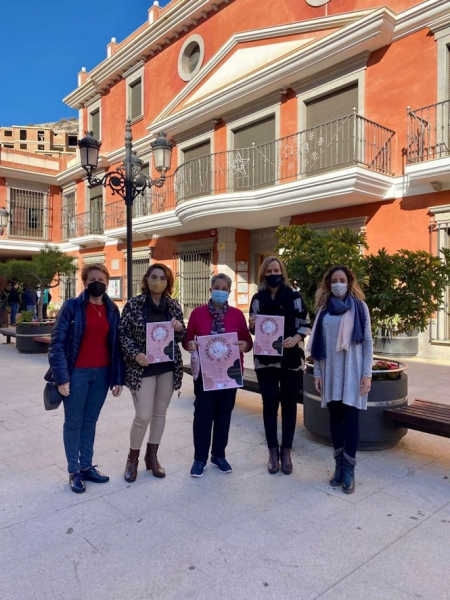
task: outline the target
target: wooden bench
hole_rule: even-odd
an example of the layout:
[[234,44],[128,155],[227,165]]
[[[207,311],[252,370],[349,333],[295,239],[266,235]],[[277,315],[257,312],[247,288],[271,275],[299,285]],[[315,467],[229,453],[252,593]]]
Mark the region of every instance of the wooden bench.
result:
[[0,334],[4,335],[6,338],[6,344],[10,344],[11,342],[11,337],[16,338],[16,334],[15,330],[8,328],[0,328]]
[[51,337],[49,336],[35,336],[34,338],[33,336],[33,341],[34,341],[46,344],[50,344],[51,340]]
[[[256,393],[260,393],[259,385],[257,379],[256,374],[254,369],[244,368],[243,379],[243,387],[238,389],[244,389],[244,390]],[[184,365],[183,368],[184,372],[192,376],[192,373],[190,365]],[[301,389],[298,400],[298,403],[303,404],[303,392]]]
[[383,412],[384,417],[395,421],[396,427],[403,427],[449,438],[450,436],[450,405],[443,404],[422,399],[416,399],[411,405],[400,408],[387,409]]

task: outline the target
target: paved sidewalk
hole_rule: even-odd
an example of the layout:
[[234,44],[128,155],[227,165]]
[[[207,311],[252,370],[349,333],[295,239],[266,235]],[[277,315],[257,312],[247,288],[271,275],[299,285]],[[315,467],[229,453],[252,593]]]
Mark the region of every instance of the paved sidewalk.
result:
[[[303,600],[447,600],[450,596],[450,440],[410,431],[395,450],[359,453],[356,493],[348,496],[326,484],[333,464],[330,449],[312,440],[303,427],[301,405],[295,442],[293,476],[269,475],[265,466],[267,459],[259,395],[240,391],[233,415],[228,456],[234,472],[225,476],[209,465],[202,479],[188,477],[192,459],[192,379],[186,375],[180,399],[175,396],[170,406],[160,456],[168,477],[157,480],[141,468],[136,484],[127,484],[123,478],[130,424],[134,413],[128,390],[118,399],[108,397],[98,425],[95,460],[112,481],[104,485],[89,483],[86,494],[76,495],[69,489],[62,440],[62,410],[44,412],[42,401],[43,376],[47,363],[47,356],[19,355],[13,345],[0,344],[0,596],[1,600]],[[410,395],[450,402],[449,365],[410,360]]]

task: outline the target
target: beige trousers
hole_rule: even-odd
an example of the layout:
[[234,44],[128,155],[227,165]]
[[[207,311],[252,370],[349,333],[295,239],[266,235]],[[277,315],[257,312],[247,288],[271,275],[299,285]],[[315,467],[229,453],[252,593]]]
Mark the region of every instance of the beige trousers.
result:
[[136,450],[141,448],[147,429],[150,423],[150,429],[148,443],[159,444],[165,427],[166,414],[174,389],[174,373],[173,371],[150,377],[146,377],[141,380],[141,389],[132,392],[135,409],[135,417],[133,421],[130,433],[130,448]]

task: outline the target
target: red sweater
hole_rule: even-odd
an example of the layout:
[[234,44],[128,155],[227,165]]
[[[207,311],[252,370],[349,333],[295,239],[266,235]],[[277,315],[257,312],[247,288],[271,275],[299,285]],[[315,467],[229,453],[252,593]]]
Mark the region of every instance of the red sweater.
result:
[[[75,364],[75,368],[96,368],[105,367],[110,365],[109,341],[108,339],[109,329],[109,324],[107,316],[107,309],[105,304],[93,306],[89,301],[86,312],[86,325],[81,342],[80,350]],[[101,316],[99,315],[100,310]]]
[[[195,336],[200,336],[211,335],[212,322],[213,320],[207,305],[203,305],[194,309],[190,316],[188,325],[186,335],[183,341],[183,346],[187,351],[189,342],[193,340]],[[241,310],[230,306],[224,317],[224,322],[225,333],[237,332],[238,336],[238,340],[246,341],[248,344],[247,352],[251,350],[253,346],[253,342],[249,332],[245,318]],[[241,352],[241,362],[243,365],[243,356]]]

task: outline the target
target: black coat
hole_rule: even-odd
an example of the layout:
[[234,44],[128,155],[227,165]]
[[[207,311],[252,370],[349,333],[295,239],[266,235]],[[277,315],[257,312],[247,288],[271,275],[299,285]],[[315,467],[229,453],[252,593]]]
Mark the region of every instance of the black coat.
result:
[[[86,325],[86,312],[89,295],[85,290],[81,295],[76,298],[67,300],[59,311],[55,325],[52,331],[51,341],[48,355],[50,367],[45,376],[45,380],[54,382],[58,386],[70,381],[70,377],[77,359]],[[118,327],[120,316],[118,308],[105,293],[102,300],[106,306],[109,325],[109,347],[111,371],[110,389],[116,385],[124,385],[125,371],[123,357],[118,337]]]

